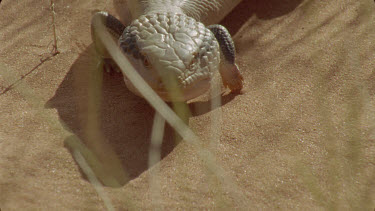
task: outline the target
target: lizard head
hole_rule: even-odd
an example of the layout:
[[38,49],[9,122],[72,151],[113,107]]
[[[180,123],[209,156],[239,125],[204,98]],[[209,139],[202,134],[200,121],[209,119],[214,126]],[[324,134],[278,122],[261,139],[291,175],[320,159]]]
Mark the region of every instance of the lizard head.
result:
[[[155,91],[166,101],[185,101],[196,97],[202,94],[208,90],[210,86],[210,82],[214,72],[219,69],[220,57],[220,52],[219,45],[212,32],[201,23],[192,18],[182,14],[168,13],[156,13],[141,16],[130,24],[124,31],[119,40],[119,45],[122,50],[138,72]],[[135,93],[139,93],[125,76],[126,85]],[[170,93],[174,91],[177,93]]]

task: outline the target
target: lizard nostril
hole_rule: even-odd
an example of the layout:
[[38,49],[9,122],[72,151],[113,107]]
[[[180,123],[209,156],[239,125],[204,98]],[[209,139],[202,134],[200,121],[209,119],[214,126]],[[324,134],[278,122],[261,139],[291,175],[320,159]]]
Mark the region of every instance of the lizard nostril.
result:
[[144,57],[143,62],[145,67],[149,68],[150,66],[151,68],[151,64],[147,58],[148,57]]
[[145,55],[142,53],[140,53],[140,58],[143,62],[143,64],[146,68],[150,68],[151,66],[151,64],[149,60],[146,55]]

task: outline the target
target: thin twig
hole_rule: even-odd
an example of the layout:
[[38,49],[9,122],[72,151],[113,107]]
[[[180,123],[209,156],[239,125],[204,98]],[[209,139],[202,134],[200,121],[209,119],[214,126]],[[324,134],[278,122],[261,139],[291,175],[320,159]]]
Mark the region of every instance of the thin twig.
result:
[[54,42],[52,51],[51,51],[47,57],[41,59],[39,64],[38,64],[25,74],[21,75],[21,77],[17,80],[5,88],[0,92],[0,96],[4,94],[15,87],[18,83],[33,72],[38,68],[44,63],[60,53],[57,47],[57,38],[56,34],[55,17],[54,3],[53,0],[51,0],[51,8],[53,32]]
[[56,27],[55,22],[55,13],[54,4],[54,0],[51,0],[51,9],[52,21],[53,33],[54,41],[52,55],[56,55],[60,53],[58,50],[57,45]]
[[40,60],[40,63],[38,64],[34,67],[28,72],[25,74],[21,75],[21,77],[17,80],[11,84],[2,91],[1,90],[0,95],[3,95],[4,94],[15,87],[18,83],[33,72],[44,63],[52,58],[54,56],[53,54],[49,56]]

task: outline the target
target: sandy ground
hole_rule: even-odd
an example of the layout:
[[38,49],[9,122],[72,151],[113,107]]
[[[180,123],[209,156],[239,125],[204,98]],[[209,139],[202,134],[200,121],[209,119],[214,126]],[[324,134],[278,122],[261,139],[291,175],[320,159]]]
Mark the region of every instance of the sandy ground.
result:
[[[223,94],[223,106],[213,111],[209,110],[209,102],[199,99],[189,104],[195,109],[189,120],[189,125],[214,154],[213,164],[208,165],[200,151],[185,142],[175,143],[173,129],[167,127],[162,148],[162,160],[152,167],[148,167],[150,139],[154,110],[143,100],[128,91],[118,73],[102,74],[97,71],[90,33],[90,18],[96,10],[107,10],[126,21],[127,13],[120,1],[79,0],[56,0],[55,5],[59,54],[42,63],[50,54],[53,40],[50,1],[28,0],[18,1],[4,0],[0,6],[0,210],[102,210],[106,208],[118,210],[130,210],[159,208],[166,209],[272,209],[295,210],[327,208],[373,210],[375,206],[375,25],[375,6],[372,0],[312,1],[290,0],[245,0],[222,22],[234,36],[238,57],[238,63],[246,81],[241,95]],[[81,154],[91,163],[100,162],[94,169],[104,186],[91,185],[96,181],[85,175],[87,171],[79,158]],[[210,118],[213,112],[221,114],[219,139],[212,148]],[[101,101],[93,106],[87,103],[98,96]],[[98,80],[103,82],[101,86],[93,86]]]

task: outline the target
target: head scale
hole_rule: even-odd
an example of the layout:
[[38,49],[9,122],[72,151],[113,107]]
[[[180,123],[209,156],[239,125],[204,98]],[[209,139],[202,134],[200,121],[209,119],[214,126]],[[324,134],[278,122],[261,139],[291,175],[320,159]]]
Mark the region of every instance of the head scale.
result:
[[[192,18],[182,14],[166,13],[155,13],[141,16],[130,24],[124,31],[119,40],[119,44],[139,73],[158,94],[163,98],[162,93],[166,94],[166,87],[168,83],[180,89],[183,95],[181,100],[187,100],[195,97],[203,93],[208,89],[210,80],[214,71],[218,70],[220,61],[219,46],[213,34],[202,23],[198,22]],[[129,88],[130,82],[125,79]]]

